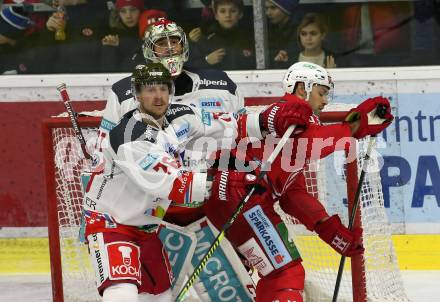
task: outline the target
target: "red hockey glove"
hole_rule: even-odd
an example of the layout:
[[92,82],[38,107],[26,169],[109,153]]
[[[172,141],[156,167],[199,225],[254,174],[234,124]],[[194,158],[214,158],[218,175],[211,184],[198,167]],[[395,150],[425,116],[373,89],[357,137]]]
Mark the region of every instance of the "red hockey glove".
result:
[[360,124],[358,130],[354,133],[354,137],[359,139],[369,135],[375,135],[379,133],[390,125],[394,117],[391,113],[391,107],[389,102],[386,98],[379,96],[378,97],[370,98],[361,103],[359,106],[350,110],[345,119],[345,121],[350,122],[360,120]]
[[243,172],[229,171],[216,171],[213,181],[212,186],[211,195],[210,199],[216,199],[223,202],[227,201],[233,204],[238,203],[245,197],[249,190],[251,185],[255,184],[257,179],[255,175]]
[[302,132],[309,124],[312,113],[312,109],[308,103],[299,99],[298,101],[280,101],[271,105],[262,112],[260,114],[260,128],[264,131],[268,131],[280,137],[281,137],[290,125],[296,125],[297,127],[294,133],[295,134]]
[[354,228],[352,232],[349,229],[342,225],[340,218],[336,215],[333,215],[325,221],[318,224],[315,228],[316,232],[322,240],[329,244],[332,248],[342,255],[350,257],[354,255],[361,254],[364,250],[364,249],[361,243],[362,232],[362,228]]

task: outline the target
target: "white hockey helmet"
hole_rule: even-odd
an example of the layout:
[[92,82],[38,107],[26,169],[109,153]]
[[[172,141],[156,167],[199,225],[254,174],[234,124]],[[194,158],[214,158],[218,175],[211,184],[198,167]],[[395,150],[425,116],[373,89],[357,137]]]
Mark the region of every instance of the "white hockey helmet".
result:
[[[186,35],[182,28],[178,26],[175,22],[162,18],[161,18],[149,27],[144,36],[143,51],[144,56],[147,61],[163,64],[170,72],[172,76],[177,76],[182,72],[184,63],[188,60],[189,54],[189,47]],[[169,56],[158,56],[154,50],[157,41],[164,38],[167,39],[168,49]],[[178,54],[173,53],[173,51],[170,40],[170,37],[178,37],[182,46],[182,52]]]
[[306,94],[307,92],[306,100],[308,100],[311,92],[314,85],[322,85],[328,87],[331,91],[334,85],[330,76],[326,69],[316,64],[308,62],[297,62],[288,68],[288,69],[284,76],[282,83],[283,89],[286,93],[293,94],[297,83],[300,82],[304,83]]

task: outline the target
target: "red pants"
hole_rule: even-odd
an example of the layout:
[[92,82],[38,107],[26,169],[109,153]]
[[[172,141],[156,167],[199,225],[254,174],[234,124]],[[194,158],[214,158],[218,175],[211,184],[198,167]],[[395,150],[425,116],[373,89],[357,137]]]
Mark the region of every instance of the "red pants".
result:
[[156,233],[144,233],[140,236],[131,236],[126,234],[110,232],[94,233],[88,236],[89,250],[93,265],[95,269],[97,281],[98,290],[101,296],[104,289],[115,283],[131,283],[137,285],[140,293],[159,294],[170,288],[172,275],[167,255]]
[[302,302],[302,292],[304,288],[304,283],[305,275],[303,266],[299,263],[282,271],[271,274],[259,280],[256,291],[256,302],[272,302],[276,301],[281,302]]
[[[250,198],[241,213],[226,233],[227,238],[246,260],[247,264],[257,269],[261,278],[257,286],[257,302],[269,302],[276,301],[283,302],[302,301],[301,293],[304,288],[304,272],[299,254],[293,242],[288,239],[286,227],[278,214],[274,211],[272,196],[267,192],[261,195],[257,194]],[[237,205],[230,201],[221,201],[212,198],[205,205],[205,213],[210,220],[219,230],[225,223],[233,214]]]

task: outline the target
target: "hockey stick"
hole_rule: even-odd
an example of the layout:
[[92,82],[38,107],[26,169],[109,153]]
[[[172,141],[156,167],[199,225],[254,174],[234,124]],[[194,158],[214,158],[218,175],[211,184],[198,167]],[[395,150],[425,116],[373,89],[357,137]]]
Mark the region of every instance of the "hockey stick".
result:
[[91,157],[87,150],[86,146],[86,142],[77,121],[76,114],[71,105],[69,96],[67,92],[66,85],[65,83],[61,83],[56,87],[62,97],[63,103],[66,109],[73,127],[76,136],[80,143],[81,147],[81,148],[86,159],[90,159]]
[[[370,161],[371,152],[376,141],[376,135],[370,137],[369,143],[367,149],[364,159],[362,170],[360,175],[358,184],[353,203],[353,207],[350,216],[348,228],[350,230],[352,230],[356,214],[359,206],[360,200],[359,201],[360,194],[366,173],[366,168],[367,170],[369,159]],[[337,302],[338,295],[342,278],[343,271],[345,263],[346,256],[342,255],[339,266],[338,271],[332,302]],[[378,105],[376,109],[376,113],[379,117],[383,118],[386,112],[386,107],[383,105]]]
[[238,216],[241,212],[243,208],[255,191],[258,185],[261,180],[267,173],[268,169],[271,165],[288,140],[295,129],[295,125],[291,125],[285,132],[278,144],[272,153],[264,164],[262,165],[260,174],[258,176],[256,182],[243,200],[239,204],[233,214],[223,227],[211,245],[209,249],[205,255],[194,270],[192,274],[184,286],[180,291],[175,301],[178,302],[182,301],[182,300],[194,283],[206,265],[208,260],[219,246],[221,241],[225,236],[226,231],[234,222]]

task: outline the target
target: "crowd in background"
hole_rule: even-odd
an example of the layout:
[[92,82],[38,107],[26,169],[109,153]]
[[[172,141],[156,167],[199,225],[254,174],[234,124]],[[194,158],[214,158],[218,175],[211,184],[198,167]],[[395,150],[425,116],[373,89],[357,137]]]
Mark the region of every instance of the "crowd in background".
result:
[[[143,35],[149,24],[164,16],[177,22],[187,33],[190,43],[190,56],[188,64],[203,68],[216,68],[224,70],[255,69],[256,65],[252,6],[242,0],[200,0],[200,5],[194,5],[195,1],[183,0],[31,0],[0,0],[3,4],[0,13],[0,74],[90,73],[95,72],[129,72],[136,65],[144,61],[141,48]],[[267,18],[268,44],[268,68],[285,68],[298,61],[310,61],[327,68],[344,67],[419,65],[440,65],[440,0],[432,0],[375,2],[371,1],[360,1],[356,3],[310,3],[294,0],[265,0],[265,14]],[[44,3],[48,9],[37,11],[36,3]]]

